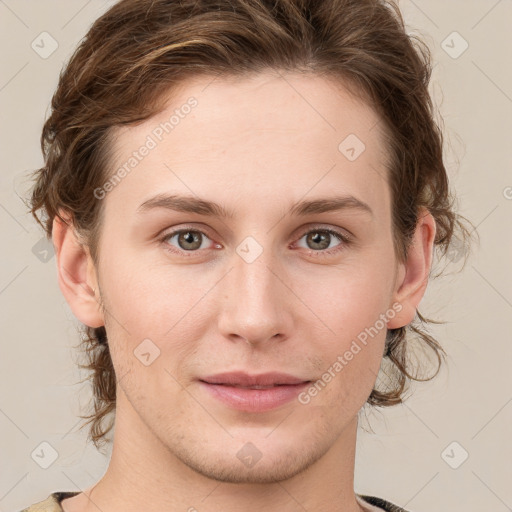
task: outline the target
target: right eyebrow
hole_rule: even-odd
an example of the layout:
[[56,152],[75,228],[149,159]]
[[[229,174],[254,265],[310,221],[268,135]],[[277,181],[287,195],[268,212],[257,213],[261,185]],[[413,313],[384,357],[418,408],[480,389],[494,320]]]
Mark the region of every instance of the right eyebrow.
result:
[[234,218],[234,212],[226,209],[221,205],[212,201],[202,199],[191,196],[170,195],[164,194],[159,194],[141,203],[137,209],[137,213],[144,213],[153,209],[159,208],[163,208],[181,212],[191,213],[195,213],[208,216],[212,216],[224,218]]

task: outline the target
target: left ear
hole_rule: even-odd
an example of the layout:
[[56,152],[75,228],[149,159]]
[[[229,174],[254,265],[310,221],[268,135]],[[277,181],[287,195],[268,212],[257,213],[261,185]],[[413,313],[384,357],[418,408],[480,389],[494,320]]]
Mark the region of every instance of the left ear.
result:
[[401,304],[402,308],[387,324],[387,329],[395,329],[410,324],[416,316],[416,310],[425,293],[428,283],[431,268],[436,230],[435,220],[427,208],[422,207],[419,212],[418,219],[413,239],[409,249],[406,262],[399,264],[392,302]]

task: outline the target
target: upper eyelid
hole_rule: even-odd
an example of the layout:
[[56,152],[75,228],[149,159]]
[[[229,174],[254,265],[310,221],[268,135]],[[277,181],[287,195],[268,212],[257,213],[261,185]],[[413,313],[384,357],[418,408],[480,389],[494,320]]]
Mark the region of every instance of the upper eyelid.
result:
[[[329,226],[317,225],[305,227],[298,239],[294,239],[292,243],[294,245],[308,233],[316,231],[324,231],[329,232],[338,240],[339,244],[333,248],[316,251],[308,249],[308,253],[319,261],[333,257],[354,246],[355,240],[352,233],[348,234],[342,228]],[[199,232],[207,237],[215,245],[220,249],[222,245],[215,242],[214,238],[207,233],[207,229],[190,226],[185,226],[180,228],[176,228],[159,237],[159,242],[168,246],[164,250],[175,254],[182,255],[187,258],[192,258],[196,256],[200,257],[200,254],[207,249],[200,250],[188,251],[172,246],[173,245],[166,241],[182,232],[190,231]]]
[[[332,231],[335,236],[337,235],[341,237],[341,241],[346,242],[352,241],[354,235],[344,228],[320,224],[316,224],[306,227],[300,231],[300,238],[312,231]],[[164,240],[171,238],[179,233],[188,231],[199,232],[208,237],[212,241],[214,241],[212,236],[208,233],[208,229],[200,227],[188,226],[185,225],[184,227],[173,229],[163,234],[160,238]]]

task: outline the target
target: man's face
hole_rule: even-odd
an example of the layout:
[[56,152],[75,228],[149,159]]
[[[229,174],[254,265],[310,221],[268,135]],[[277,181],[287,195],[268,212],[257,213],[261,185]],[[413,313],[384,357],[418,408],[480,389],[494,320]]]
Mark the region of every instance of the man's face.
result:
[[[390,314],[397,270],[392,241],[390,191],[386,180],[384,139],[374,110],[319,77],[261,74],[251,79],[191,80],[174,95],[163,112],[137,126],[120,129],[115,139],[113,172],[124,166],[120,182],[112,187],[104,199],[105,214],[99,246],[99,286],[106,309],[105,322],[118,383],[117,429],[130,429],[202,474],[225,481],[263,482],[291,477],[327,453],[350,430],[374,385],[382,357],[386,332],[381,316]],[[310,384],[267,391],[234,389],[201,381],[223,372],[243,372],[252,375],[274,372],[286,373]],[[157,195],[186,196],[220,204],[232,218],[141,205]],[[358,206],[301,215],[292,208],[296,202],[352,196],[370,206],[371,213]],[[347,242],[324,230],[332,230],[352,240]]]

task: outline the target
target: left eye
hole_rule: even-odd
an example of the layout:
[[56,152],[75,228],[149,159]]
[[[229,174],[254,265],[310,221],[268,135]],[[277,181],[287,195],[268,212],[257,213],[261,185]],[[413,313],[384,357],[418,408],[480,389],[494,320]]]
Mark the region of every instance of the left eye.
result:
[[306,237],[306,243],[313,244],[313,252],[324,251],[329,253],[338,251],[324,250],[328,249],[333,239],[333,237],[340,242],[335,247],[349,243],[348,237],[343,234],[333,230],[329,229],[315,229],[310,231],[309,231],[302,236],[301,239]]
[[[315,229],[308,231],[301,236],[299,240],[306,238],[306,243],[314,245],[311,247],[305,247],[312,253],[319,253],[318,255],[330,254],[343,249],[343,247],[349,244],[350,240],[348,236],[340,232],[330,229],[324,228],[322,229]],[[162,238],[162,241],[167,243],[176,238],[177,246],[177,250],[169,249],[173,252],[198,252],[196,250],[208,248],[203,245],[204,239],[210,240],[208,236],[203,232],[199,230],[187,229],[183,229],[169,233]],[[334,237],[339,242],[335,247],[334,251],[329,247]],[[173,244],[167,244],[175,247]]]

